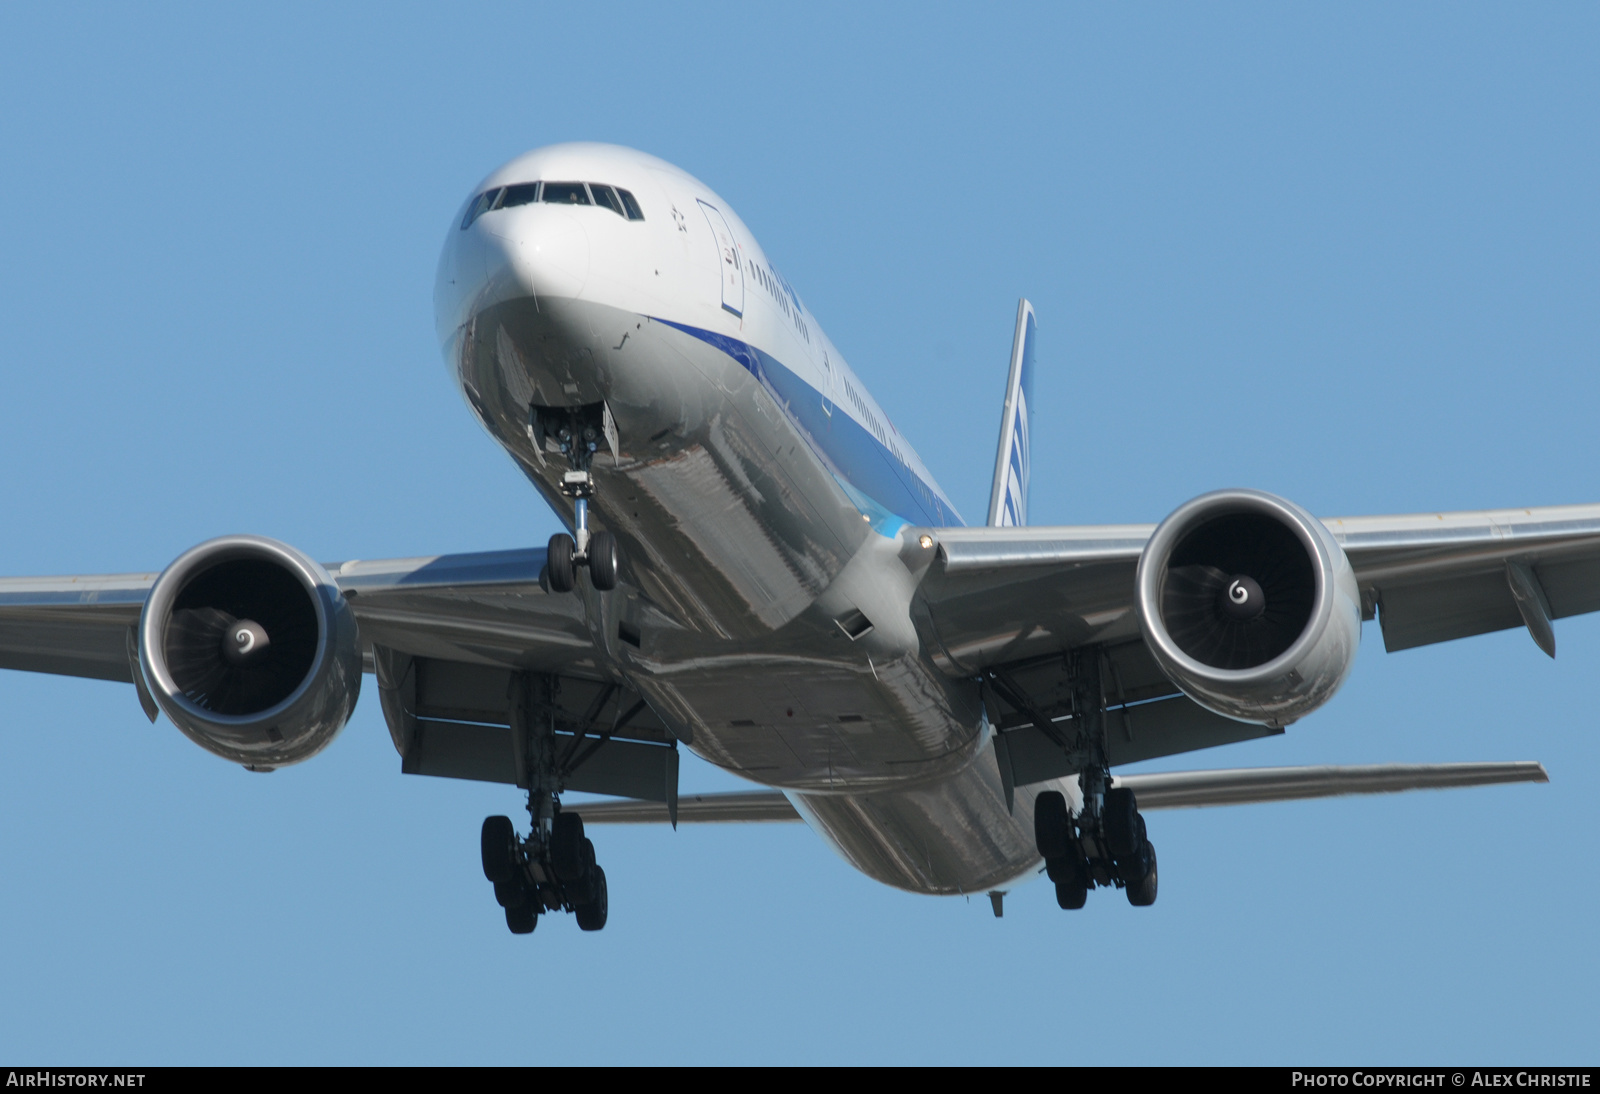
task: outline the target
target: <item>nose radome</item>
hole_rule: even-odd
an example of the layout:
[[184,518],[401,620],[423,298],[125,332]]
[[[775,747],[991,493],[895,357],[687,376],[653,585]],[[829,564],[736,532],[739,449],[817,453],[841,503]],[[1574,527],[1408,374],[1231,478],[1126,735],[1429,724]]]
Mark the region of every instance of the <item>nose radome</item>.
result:
[[490,272],[491,283],[500,272],[518,289],[544,297],[577,298],[586,284],[590,262],[589,240],[583,226],[571,215],[558,209],[534,207],[527,210],[508,210],[503,222],[490,229],[491,249],[503,270]]

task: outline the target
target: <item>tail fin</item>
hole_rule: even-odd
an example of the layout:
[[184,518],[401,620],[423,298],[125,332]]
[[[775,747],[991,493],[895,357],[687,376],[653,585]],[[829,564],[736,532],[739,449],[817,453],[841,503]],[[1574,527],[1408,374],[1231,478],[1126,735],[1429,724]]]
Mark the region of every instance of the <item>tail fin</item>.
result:
[[1027,520],[1030,455],[1030,412],[1036,327],[1033,309],[1029,301],[1022,299],[1019,304],[987,522],[989,526],[1023,526]]

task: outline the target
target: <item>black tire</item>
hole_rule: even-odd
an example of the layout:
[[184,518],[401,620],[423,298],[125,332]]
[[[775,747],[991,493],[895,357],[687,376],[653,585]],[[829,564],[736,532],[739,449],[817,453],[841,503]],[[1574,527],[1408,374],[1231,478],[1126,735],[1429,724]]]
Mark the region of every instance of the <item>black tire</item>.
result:
[[599,931],[606,925],[608,914],[607,886],[604,870],[597,865],[592,868],[593,895],[589,901],[574,908],[578,925],[582,931]]
[[592,842],[585,838],[582,842],[581,858],[583,863],[583,873],[575,880],[566,882],[565,887],[567,898],[570,904],[576,907],[590,902],[594,899],[596,874],[598,869]]
[[1036,797],[1034,805],[1034,822],[1037,850],[1047,861],[1067,856],[1072,842],[1072,823],[1064,796],[1059,791],[1046,791]]
[[514,934],[531,934],[537,926],[538,916],[538,909],[531,901],[523,905],[516,907],[506,907],[505,916],[508,928]]
[[1117,875],[1127,884],[1133,884],[1145,876],[1149,868],[1150,857],[1145,820],[1141,814],[1135,814],[1136,823],[1137,847],[1131,854],[1116,859]]
[[559,879],[564,882],[576,882],[584,875],[586,866],[583,850],[585,840],[581,815],[576,813],[560,813],[553,819],[550,851],[552,868]]
[[531,895],[526,887],[519,879],[513,878],[494,882],[494,890],[497,902],[503,907],[509,909],[523,907],[532,905]]
[[481,833],[481,855],[483,872],[487,880],[494,882],[505,881],[512,877],[516,864],[515,848],[516,836],[512,821],[506,816],[491,816],[484,820]]
[[1085,906],[1089,887],[1081,874],[1072,878],[1060,880],[1055,883],[1056,896],[1059,907],[1064,910],[1079,910]]
[[1125,788],[1113,788],[1105,792],[1103,800],[1103,830],[1109,852],[1116,860],[1136,855],[1142,842],[1139,831],[1136,800],[1132,791]]
[[1156,901],[1158,888],[1158,877],[1155,847],[1147,842],[1145,846],[1145,859],[1147,866],[1147,871],[1141,879],[1126,886],[1126,892],[1130,904],[1136,907],[1145,907],[1153,905]]
[[576,550],[575,544],[571,536],[564,533],[558,533],[550,538],[547,550],[547,560],[548,582],[552,591],[560,593],[570,592],[575,586],[575,567],[574,558]]
[[1076,878],[1082,878],[1087,886],[1090,875],[1089,866],[1079,845],[1074,841],[1068,845],[1067,854],[1046,860],[1046,875],[1054,882]]
[[619,550],[616,538],[612,533],[601,531],[591,537],[588,552],[588,563],[591,583],[596,590],[607,591],[615,588],[618,580]]

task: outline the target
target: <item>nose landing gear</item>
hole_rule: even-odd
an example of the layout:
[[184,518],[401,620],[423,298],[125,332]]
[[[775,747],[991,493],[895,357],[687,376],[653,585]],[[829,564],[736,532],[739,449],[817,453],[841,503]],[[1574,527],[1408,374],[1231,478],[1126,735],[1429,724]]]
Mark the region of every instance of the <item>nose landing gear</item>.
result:
[[[570,592],[575,586],[577,568],[587,565],[592,585],[599,591],[613,590],[617,584],[620,555],[615,535],[604,531],[591,533],[588,528],[588,498],[592,492],[592,480],[587,472],[569,472],[563,485],[564,492],[575,498],[576,537],[562,532],[552,536],[548,544],[547,561],[550,588],[557,592]],[[585,493],[573,492],[582,489]]]
[[587,566],[593,587],[606,592],[617,585],[620,556],[616,537],[609,532],[591,533],[588,526],[589,501],[596,491],[590,466],[602,440],[616,453],[615,431],[604,403],[568,408],[532,407],[530,430],[537,455],[549,442],[566,458],[568,469],[561,480],[561,493],[574,501],[574,534],[558,533],[550,538],[546,564],[551,591],[568,593],[575,587],[577,569]]

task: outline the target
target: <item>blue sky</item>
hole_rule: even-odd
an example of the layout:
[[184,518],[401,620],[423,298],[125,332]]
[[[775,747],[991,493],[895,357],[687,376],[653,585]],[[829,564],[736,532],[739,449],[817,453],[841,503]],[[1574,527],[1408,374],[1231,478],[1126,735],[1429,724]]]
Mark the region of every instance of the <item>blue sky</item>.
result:
[[[1016,297],[1033,299],[1040,326],[1031,515],[1036,523],[1154,521],[1203,490],[1241,484],[1276,491],[1325,516],[1597,501],[1600,322],[1600,14],[1581,5],[1104,6],[518,6],[0,6],[0,573],[157,570],[194,542],[233,531],[269,533],[326,560],[538,545],[556,524],[451,390],[431,330],[432,271],[451,215],[478,177],[520,151],[561,140],[610,140],[661,155],[708,182],[737,210],[969,519],[984,511]],[[1165,761],[1163,768],[1538,758],[1550,785],[1151,814],[1164,884],[1149,911],[1102,892],[1068,916],[1041,883],[1014,892],[999,922],[984,903],[912,897],[859,877],[801,826],[606,830],[595,839],[611,885],[612,923],[596,936],[557,916],[527,939],[508,935],[475,859],[481,817],[519,809],[510,789],[402,776],[370,689],[345,733],[317,760],[267,777],[245,774],[143,717],[129,687],[0,672],[0,1059],[41,1063],[1266,1062],[1592,1062],[1600,1001],[1594,860],[1600,855],[1600,731],[1592,700],[1600,617],[1560,621],[1555,663],[1515,632],[1387,656],[1374,626],[1345,692],[1283,737]],[[732,789],[732,778],[695,763],[685,786]]]

